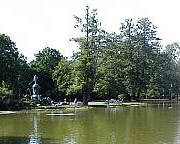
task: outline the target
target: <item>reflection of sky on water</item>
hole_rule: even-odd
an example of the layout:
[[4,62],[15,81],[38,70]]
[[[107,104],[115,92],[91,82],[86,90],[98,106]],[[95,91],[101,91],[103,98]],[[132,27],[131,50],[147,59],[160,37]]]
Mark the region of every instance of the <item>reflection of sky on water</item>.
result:
[[[33,127],[32,132],[28,137],[27,142],[27,144],[43,144],[43,142],[45,142],[49,144],[53,143],[54,144],[54,143],[59,144],[59,143],[66,144],[77,144],[75,135],[74,134],[73,128],[71,126],[71,133],[70,133],[64,137],[64,140],[60,142],[59,140],[55,140],[41,139],[40,135],[40,131],[42,130],[39,129],[40,121],[40,113],[37,113],[33,114],[31,121],[33,123]],[[54,118],[55,117],[57,118],[57,116],[53,116],[54,115],[48,117],[52,118],[50,119],[53,120]],[[58,111],[51,111],[51,114],[55,113],[59,112]],[[63,117],[59,117],[60,120]],[[59,111],[60,112],[58,113],[62,113],[62,111]],[[71,118],[70,120],[72,120]]]
[[74,135],[68,135],[70,136],[66,136],[63,143],[66,144],[77,144],[76,139]]
[[180,144],[180,112],[179,115],[177,123],[177,127],[176,134],[174,138],[174,144]]
[[38,121],[37,116],[38,115],[34,114],[33,119],[33,131],[31,135],[30,133],[28,140],[29,138],[29,143],[27,144],[41,144],[40,137],[39,139],[38,132]]

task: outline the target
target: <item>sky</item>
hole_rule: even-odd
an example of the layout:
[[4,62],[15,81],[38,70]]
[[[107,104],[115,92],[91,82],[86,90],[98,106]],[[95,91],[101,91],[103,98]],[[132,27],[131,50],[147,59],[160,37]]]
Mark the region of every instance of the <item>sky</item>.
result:
[[59,50],[64,56],[71,57],[73,53],[73,51],[77,51],[78,49],[77,45],[73,42],[69,41],[71,38],[78,37],[80,33],[79,33],[77,29],[74,29],[75,21],[73,15],[84,17],[86,5],[89,5],[90,9],[97,9],[99,18],[102,23],[102,27],[109,32],[118,32],[121,23],[127,18],[132,18],[136,19],[138,18],[147,17],[151,20],[153,24],[157,26],[158,35],[162,40],[162,44],[164,46],[173,42],[180,42],[180,0],[0,0],[0,33],[3,33],[9,36],[15,42],[19,52],[24,54],[29,62],[35,58],[34,55],[46,47],[54,48]]

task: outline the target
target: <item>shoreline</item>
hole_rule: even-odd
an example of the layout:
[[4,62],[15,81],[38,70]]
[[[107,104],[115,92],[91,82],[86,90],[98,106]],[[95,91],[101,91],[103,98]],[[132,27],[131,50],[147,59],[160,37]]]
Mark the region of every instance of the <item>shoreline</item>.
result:
[[[4,110],[0,110],[0,115],[14,114],[17,113],[25,111],[34,110],[47,110],[64,109],[90,109],[96,107],[107,107],[111,108],[118,107],[124,107],[129,106],[127,107],[131,106],[134,107],[139,106],[137,107],[152,106],[156,105],[158,106],[160,105],[165,106],[169,106],[169,103],[152,103],[136,102],[123,102],[120,104],[111,104],[105,105],[104,102],[98,102],[98,104],[91,105],[85,106],[68,105],[54,106],[38,106],[31,109],[14,110],[7,110],[9,111]],[[170,105],[178,105],[178,103],[173,103]],[[96,103],[95,101],[94,103]]]
[[16,111],[0,111],[0,115],[10,114],[17,113]]

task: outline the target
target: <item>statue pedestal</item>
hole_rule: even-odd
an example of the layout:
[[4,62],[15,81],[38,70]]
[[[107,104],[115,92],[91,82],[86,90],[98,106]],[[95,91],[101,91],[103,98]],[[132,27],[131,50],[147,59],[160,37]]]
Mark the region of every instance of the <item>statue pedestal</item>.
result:
[[40,100],[40,95],[33,95],[32,94],[31,99],[38,101]]
[[41,100],[40,99],[39,90],[40,89],[39,85],[35,83],[32,87],[33,91],[32,99],[36,100],[37,101]]

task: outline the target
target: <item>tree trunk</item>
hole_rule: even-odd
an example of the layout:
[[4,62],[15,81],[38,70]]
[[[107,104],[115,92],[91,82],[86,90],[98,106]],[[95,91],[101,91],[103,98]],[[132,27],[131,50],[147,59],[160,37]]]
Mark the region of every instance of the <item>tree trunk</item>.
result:
[[83,105],[88,105],[88,95],[89,94],[85,93],[83,95]]

